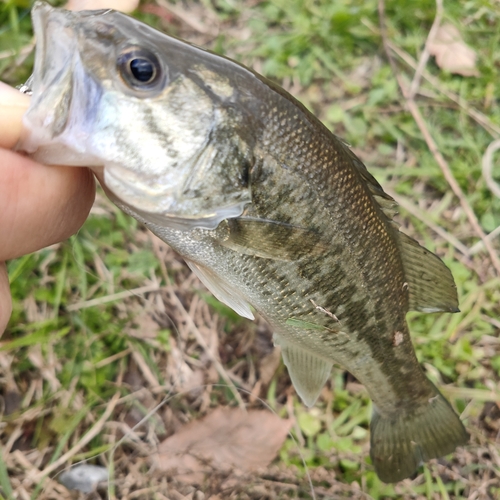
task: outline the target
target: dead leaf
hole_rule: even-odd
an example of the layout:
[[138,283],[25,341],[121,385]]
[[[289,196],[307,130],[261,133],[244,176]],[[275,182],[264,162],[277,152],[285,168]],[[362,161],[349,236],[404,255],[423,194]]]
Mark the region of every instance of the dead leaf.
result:
[[451,24],[445,24],[440,26],[434,39],[428,45],[428,50],[431,55],[435,56],[437,65],[441,68],[452,73],[464,76],[480,76],[476,66],[477,53],[471,48],[465,44],[457,28]]
[[175,434],[168,438],[159,445],[157,454],[154,458],[156,467],[162,470],[175,472],[177,480],[192,483],[202,483],[205,473],[209,473],[214,469],[228,471],[228,470],[251,471],[268,466],[278,453],[293,423],[291,419],[285,420],[266,410],[253,410],[245,412],[237,408],[218,408],[207,416],[184,426]]
[[89,10],[112,9],[126,13],[129,13],[137,9],[137,8],[141,0],[69,0],[65,6],[67,10],[79,11],[84,10]]
[[281,350],[279,347],[275,347],[271,353],[264,357],[260,362],[259,367],[260,379],[263,385],[267,385],[271,380],[275,373],[280,363],[281,357]]

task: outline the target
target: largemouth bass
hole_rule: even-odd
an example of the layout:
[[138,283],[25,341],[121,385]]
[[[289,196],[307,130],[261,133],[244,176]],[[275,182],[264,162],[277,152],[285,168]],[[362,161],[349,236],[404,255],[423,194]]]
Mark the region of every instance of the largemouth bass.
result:
[[313,406],[335,362],[350,371],[367,389],[373,402],[371,429],[371,457],[380,479],[391,483],[411,476],[422,461],[447,454],[467,442],[468,436],[455,411],[423,373],[415,355],[405,317],[408,310],[457,312],[457,291],[450,272],[440,259],[400,231],[393,219],[397,206],[352,151],[287,92],[240,64],[164,34],[125,15],[112,11],[67,12],[37,1],[32,14],[37,43],[34,73],[28,84],[33,93],[30,107],[24,119],[25,135],[19,147],[44,163],[91,166],[111,199],[127,213],[135,217],[178,252],[213,294],[241,315],[253,320],[253,309],[269,321],[295,389],[306,405]]

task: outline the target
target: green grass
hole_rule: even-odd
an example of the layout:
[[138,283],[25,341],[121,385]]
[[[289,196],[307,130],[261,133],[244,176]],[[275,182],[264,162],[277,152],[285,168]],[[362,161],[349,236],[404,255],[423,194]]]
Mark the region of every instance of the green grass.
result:
[[[417,355],[432,380],[439,384],[465,418],[472,439],[469,447],[444,460],[425,465],[415,480],[386,486],[377,479],[368,457],[370,403],[365,391],[337,368],[316,407],[308,411],[295,397],[282,365],[259,393],[281,415],[293,414],[297,421],[294,436],[286,441],[270,477],[280,484],[288,481],[296,487],[286,494],[277,489],[270,498],[312,498],[305,474],[311,475],[317,498],[395,498],[457,499],[474,498],[483,485],[486,498],[498,498],[500,491],[498,434],[500,418],[487,403],[499,400],[500,362],[500,282],[484,249],[467,255],[429,227],[433,222],[459,241],[468,251],[479,241],[402,98],[382,45],[376,0],[273,0],[257,2],[238,0],[205,0],[175,5],[197,7],[192,15],[213,30],[201,35],[177,20],[168,25],[150,12],[139,12],[137,16],[173,34],[195,41],[243,62],[288,88],[338,135],[346,139],[384,187],[410,204],[411,211],[402,208],[398,219],[406,232],[440,255],[453,272],[459,291],[461,312],[455,315],[410,313],[408,317]],[[159,421],[149,420],[145,429],[162,439],[165,423],[192,420],[216,405],[236,404],[229,388],[187,389],[175,378],[174,366],[183,352],[182,366],[200,374],[199,385],[221,381],[185,324],[181,313],[171,305],[163,287],[171,286],[202,332],[218,331],[220,360],[238,386],[251,391],[260,375],[260,362],[270,350],[270,333],[263,323],[248,323],[207,295],[177,256],[100,196],[96,207],[81,231],[70,240],[8,263],[14,306],[13,317],[0,345],[4,401],[20,401],[3,414],[0,438],[4,447],[15,432],[20,433],[13,446],[40,470],[71,449],[101,416],[117,390],[124,397],[140,389],[144,391],[118,405],[110,421],[135,423],[158,403],[168,391],[182,392],[159,411]],[[444,20],[456,25],[467,43],[477,51],[479,76],[466,78],[440,71],[431,57],[426,67],[441,88],[423,79],[416,101],[438,147],[486,234],[500,225],[500,200],[489,191],[481,173],[481,156],[494,137],[440,91],[452,92],[500,128],[500,11],[495,0],[471,0],[467,2],[445,2]],[[17,86],[30,74],[32,55],[18,56],[32,38],[28,1],[10,0],[0,4],[0,79]],[[386,19],[389,41],[417,61],[435,15],[434,1],[386,1]],[[55,484],[47,481],[39,493],[12,451],[0,461],[0,497],[12,499],[22,488],[33,498],[50,498]],[[74,457],[107,465],[110,455],[93,458],[121,438],[117,425],[111,423]],[[114,451],[115,475],[122,478],[132,463],[141,463],[142,455],[132,440]],[[132,490],[160,484],[160,480],[138,466]],[[115,294],[157,283],[160,290],[114,300]],[[414,71],[395,54],[397,71],[405,82],[411,82]],[[216,494],[217,481],[205,490]],[[499,237],[492,241],[499,255]],[[493,173],[500,182],[498,166]],[[100,304],[86,307],[89,300]],[[243,486],[240,498],[248,494]]]

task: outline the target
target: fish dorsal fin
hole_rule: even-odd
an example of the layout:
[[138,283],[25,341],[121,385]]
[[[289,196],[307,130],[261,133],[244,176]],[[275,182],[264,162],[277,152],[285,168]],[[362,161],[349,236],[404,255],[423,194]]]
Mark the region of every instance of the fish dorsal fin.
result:
[[382,211],[391,221],[398,212],[398,205],[394,199],[384,191],[382,187],[356,155],[352,151],[347,143],[341,138],[337,137],[345,153],[349,158],[360,175]]
[[312,407],[315,403],[323,387],[330,375],[333,364],[333,362],[320,357],[305,350],[301,347],[287,341],[280,336],[275,334],[274,337],[275,344],[280,345],[284,363],[287,367],[293,386],[305,405]]
[[409,309],[424,312],[459,312],[456,286],[451,272],[439,257],[423,247],[413,239],[402,232],[398,232],[401,251],[406,280],[409,291]]
[[192,271],[197,275],[200,280],[217,299],[228,306],[241,316],[254,321],[254,316],[247,301],[241,297],[227,284],[223,281],[214,273],[210,270],[191,261],[186,260],[186,262]]
[[[392,221],[394,217],[398,214],[398,205],[396,201],[391,197],[384,192],[384,196],[379,195],[372,192],[373,195],[376,202],[379,206],[384,214],[387,216],[390,221]],[[400,225],[396,224],[396,228]]]
[[297,260],[305,256],[318,255],[327,250],[327,246],[320,241],[320,235],[312,230],[277,221],[248,217],[239,217],[226,220],[218,228],[223,237],[218,242],[224,246],[240,253],[276,260],[289,261]]

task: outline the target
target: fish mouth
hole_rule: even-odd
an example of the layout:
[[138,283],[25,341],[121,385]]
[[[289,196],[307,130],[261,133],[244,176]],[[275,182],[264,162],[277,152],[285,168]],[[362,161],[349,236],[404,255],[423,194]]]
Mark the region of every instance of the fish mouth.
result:
[[205,206],[205,200],[197,198],[188,199],[181,202],[176,195],[177,191],[177,186],[170,187],[162,186],[153,187],[150,182],[144,182],[136,175],[128,169],[116,164],[106,164],[102,173],[98,177],[105,186],[109,196],[119,201],[122,206],[127,206],[127,211],[140,216],[145,222],[180,230],[204,229],[215,230],[222,220],[241,216],[249,200],[236,201],[230,204],[224,204],[222,198],[219,204],[211,198],[209,207]]
[[[54,137],[60,135],[67,123],[69,109],[73,95],[71,88],[72,78],[71,72],[75,52],[75,36],[69,29],[66,17],[63,13],[57,11],[44,2],[36,2],[32,10],[32,21],[36,39],[34,70],[26,85],[30,87],[32,96],[30,106],[23,118],[24,131],[18,148],[34,155],[37,160],[46,161],[57,156],[53,150],[60,150],[62,146],[54,147]],[[45,147],[49,147],[53,151],[48,154],[41,151]]]
[[[31,12],[34,32],[36,36],[35,61],[33,73],[20,91],[31,94],[31,103],[23,118],[23,132],[16,148],[30,154],[35,160],[48,164],[68,164],[74,166],[91,166],[103,164],[97,158],[85,151],[83,134],[72,138],[70,119],[73,107],[82,107],[82,88],[74,89],[80,74],[76,74],[81,68],[77,34],[74,27],[74,12],[54,8],[44,2],[36,1]],[[89,11],[89,15],[96,13]]]
[[34,70],[26,85],[30,87],[33,95],[40,97],[56,84],[60,85],[61,80],[70,76],[74,69],[75,65],[79,60],[78,33],[78,21],[85,17],[100,17],[112,12],[110,9],[73,12],[68,10],[54,8],[44,1],[37,0],[31,11],[33,29],[36,36],[35,59]]

